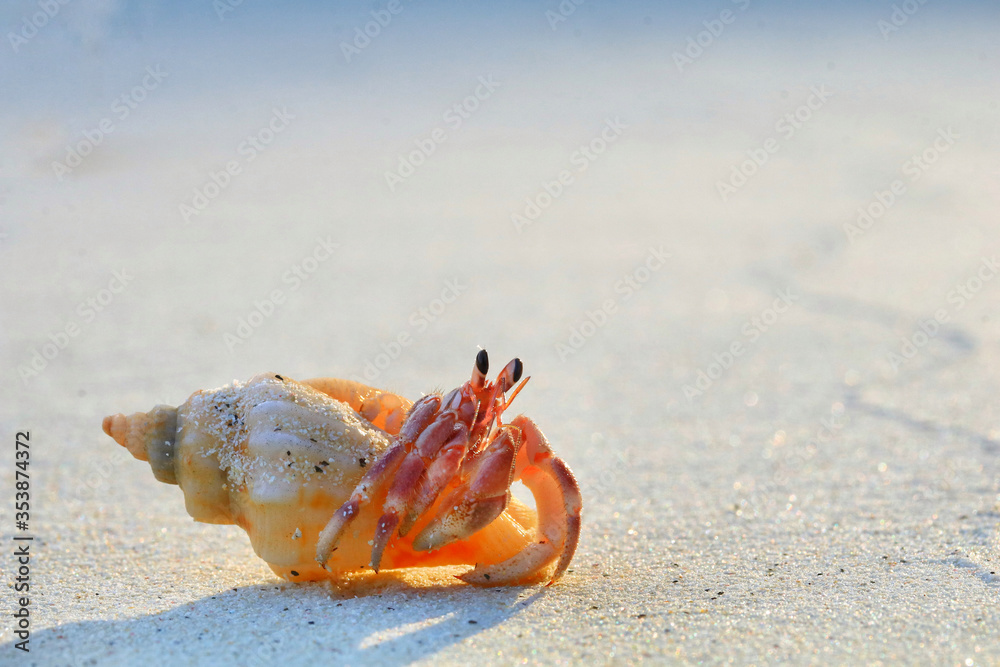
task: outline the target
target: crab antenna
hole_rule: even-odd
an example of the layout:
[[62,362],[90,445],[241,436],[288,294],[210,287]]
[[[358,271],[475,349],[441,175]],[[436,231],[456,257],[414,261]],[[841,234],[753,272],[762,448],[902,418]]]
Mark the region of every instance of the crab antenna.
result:
[[509,398],[505,397],[502,405],[501,410],[506,410],[520,391],[522,390],[530,378],[529,376],[523,379],[514,389],[512,393]]
[[498,425],[502,422],[501,414],[510,404],[531,377],[526,377],[520,384],[515,387],[512,394],[508,399],[505,395],[521,378],[523,371],[523,364],[519,358],[514,358],[499,374],[493,388],[493,392],[490,398],[491,414],[491,419],[495,418]]

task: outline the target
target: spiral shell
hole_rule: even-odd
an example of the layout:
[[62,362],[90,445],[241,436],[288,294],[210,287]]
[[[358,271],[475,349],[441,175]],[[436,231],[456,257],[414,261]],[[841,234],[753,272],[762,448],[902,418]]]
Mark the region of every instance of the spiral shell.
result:
[[[272,373],[257,375],[244,384],[236,382],[217,389],[196,392],[181,407],[158,406],[149,412],[106,417],[103,429],[138,459],[148,461],[158,481],[180,485],[188,513],[199,522],[240,525],[248,534],[254,550],[279,576],[298,581],[320,579],[330,576],[314,559],[318,531],[328,522],[330,511],[348,497],[369,466],[390,446],[389,436],[346,405],[307,385]],[[364,540],[354,540],[335,553],[327,568],[354,568],[368,561],[368,548]],[[352,527],[356,536],[373,532],[377,516],[370,512],[361,514]]]

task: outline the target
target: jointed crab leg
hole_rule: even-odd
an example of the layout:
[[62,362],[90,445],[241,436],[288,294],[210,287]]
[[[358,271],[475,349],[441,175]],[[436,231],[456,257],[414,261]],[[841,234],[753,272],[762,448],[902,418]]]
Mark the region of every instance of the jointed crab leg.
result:
[[513,428],[505,427],[498,436],[477,458],[469,480],[458,486],[440,506],[441,510],[414,539],[414,548],[420,551],[439,548],[456,540],[465,538],[489,524],[506,509],[510,496],[509,489],[517,446],[517,435]]
[[369,503],[374,492],[392,478],[399,468],[406,454],[405,448],[397,443],[390,448],[369,470],[359,483],[350,499],[340,507],[318,536],[316,561],[325,566],[347,526],[360,512],[361,507]]
[[406,536],[418,518],[435,502],[442,491],[453,479],[458,472],[467,451],[468,433],[463,425],[455,431],[451,439],[443,445],[436,459],[430,464],[402,521],[399,528],[399,535]]
[[399,524],[400,514],[404,512],[415,487],[425,469],[425,465],[420,456],[410,452],[400,466],[390,488],[383,506],[383,514],[378,522],[373,540],[373,545],[370,562],[373,569],[378,572],[383,552],[389,540]]
[[440,396],[429,395],[414,404],[409,413],[409,417],[400,431],[395,443],[368,471],[357,485],[350,499],[341,506],[318,536],[316,561],[325,566],[347,526],[358,514],[362,506],[367,505],[380,489],[393,479],[407,454],[407,445],[413,442],[420,434],[423,429],[434,417],[440,404]]
[[393,435],[398,433],[411,403],[403,397],[368,386],[351,380],[321,377],[300,381],[304,384],[348,405],[371,423]]
[[558,557],[557,563],[549,584],[559,578],[565,571],[575,552],[579,537],[582,500],[577,482],[564,462],[553,455],[546,439],[534,422],[522,415],[515,418],[510,424],[524,434],[524,442],[517,455],[514,478],[523,482],[533,494],[539,519],[539,540],[508,560],[490,566],[479,566],[459,578],[468,583],[491,584],[515,583],[529,578]]
[[[416,517],[411,517],[411,505],[426,470],[443,456],[445,468],[457,468],[466,452],[468,440],[466,424],[474,418],[475,404],[465,400],[462,391],[454,390],[443,398],[435,395],[425,397],[414,405],[398,436],[396,445],[388,452],[394,455],[392,474],[387,475],[381,470],[373,470],[363,478],[352,497],[334,516],[320,535],[317,547],[317,560],[323,563],[328,559],[349,522],[356,516],[360,506],[378,494],[379,489],[389,486],[372,544],[371,567],[378,572],[383,551],[402,520],[408,531]],[[433,502],[443,487],[426,489],[429,502]],[[436,468],[435,476],[442,472]],[[398,462],[396,456],[403,456]]]
[[472,403],[463,401],[461,391],[455,390],[441,401],[441,410],[434,422],[423,431],[414,443],[395,478],[386,498],[373,541],[371,564],[374,570],[378,571],[383,550],[403,519],[406,523],[406,533],[418,516],[413,507],[417,494],[423,488],[426,502],[433,502],[443,486],[421,484],[421,480],[426,480],[425,472],[443,457],[444,462],[435,472],[435,476],[442,474],[440,468],[450,469],[459,466],[467,450],[468,442],[468,430],[466,423],[472,420],[474,407]]

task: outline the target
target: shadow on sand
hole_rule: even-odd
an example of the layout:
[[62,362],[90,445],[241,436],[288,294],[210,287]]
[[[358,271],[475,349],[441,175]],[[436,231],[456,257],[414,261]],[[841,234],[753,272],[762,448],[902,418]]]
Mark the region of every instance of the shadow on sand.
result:
[[[510,619],[542,596],[545,590],[534,587],[478,588],[455,582],[453,569],[439,568],[428,570],[399,570],[358,576],[338,584],[291,584],[278,580],[254,586],[228,590],[157,613],[120,619],[68,623],[32,633],[30,654],[24,654],[25,663],[87,665],[120,664],[202,664],[287,665],[327,663],[344,664],[398,663],[423,659]],[[128,614],[127,601],[108,602],[122,606],[122,614]],[[9,644],[0,649],[6,653],[14,648]]]

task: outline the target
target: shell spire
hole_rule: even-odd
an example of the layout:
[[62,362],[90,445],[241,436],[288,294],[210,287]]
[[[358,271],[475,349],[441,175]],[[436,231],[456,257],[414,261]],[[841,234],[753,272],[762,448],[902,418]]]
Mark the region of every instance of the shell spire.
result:
[[174,460],[174,447],[176,436],[177,408],[160,404],[147,413],[138,412],[128,416],[121,413],[105,417],[103,421],[104,432],[129,451],[136,459],[149,462],[155,476],[159,481],[177,485]]

